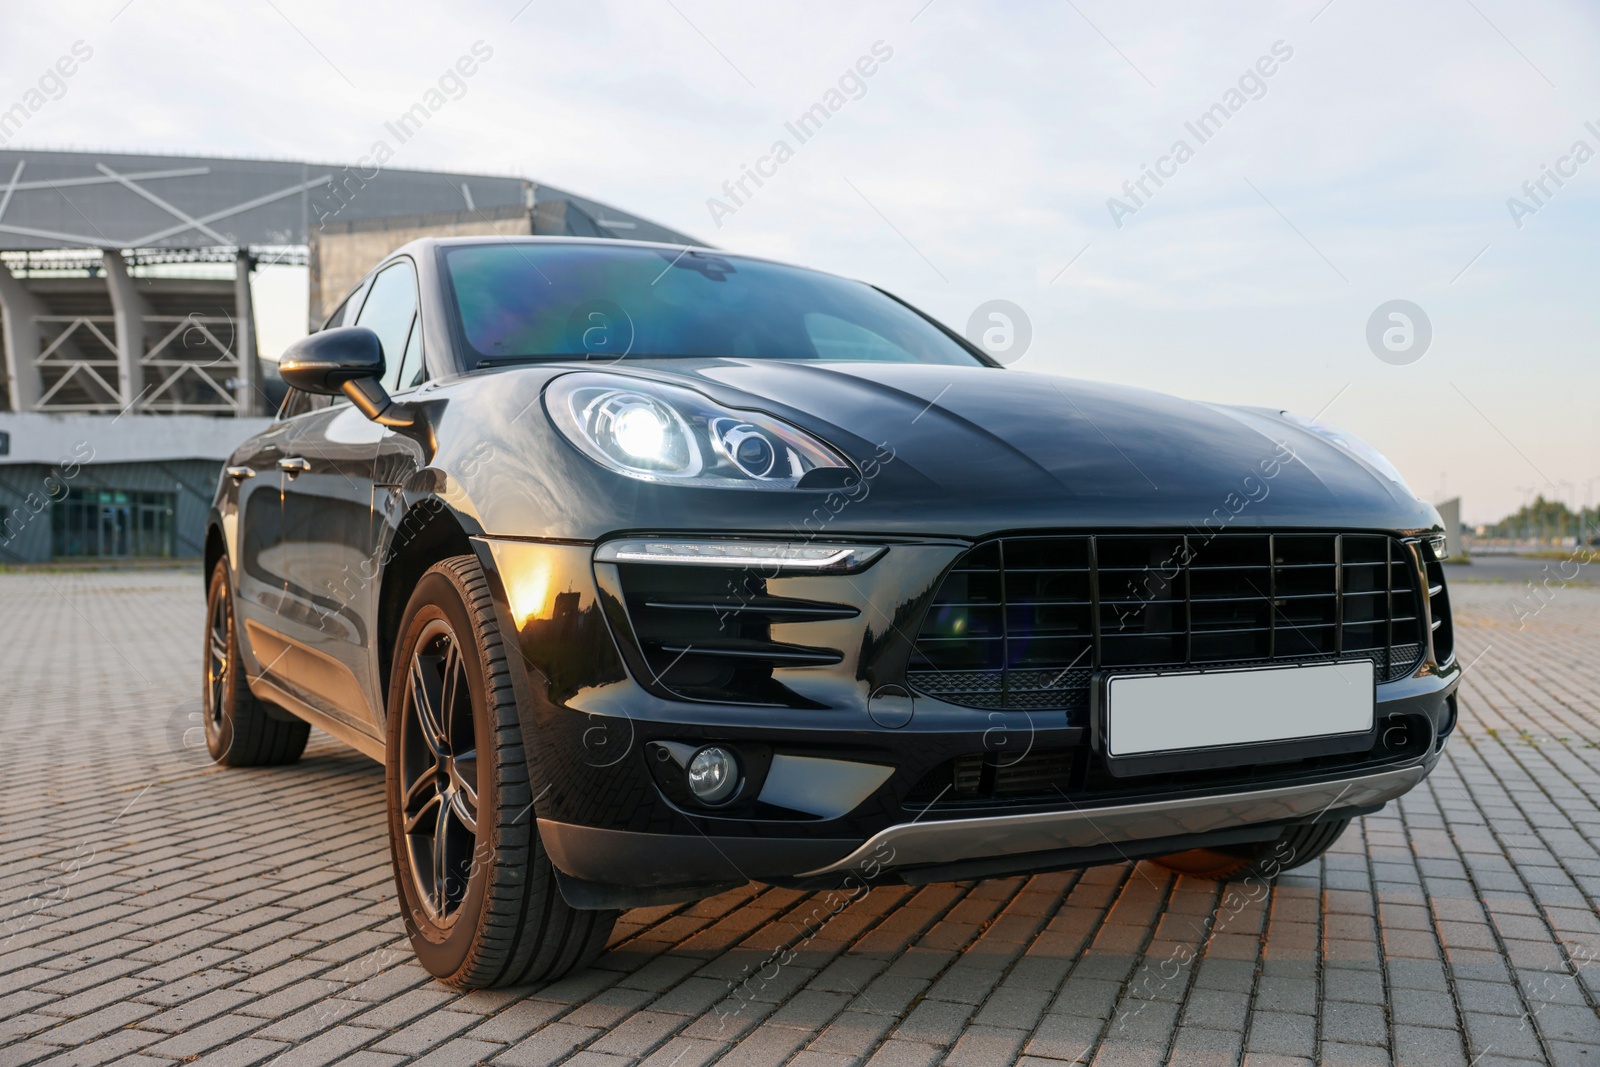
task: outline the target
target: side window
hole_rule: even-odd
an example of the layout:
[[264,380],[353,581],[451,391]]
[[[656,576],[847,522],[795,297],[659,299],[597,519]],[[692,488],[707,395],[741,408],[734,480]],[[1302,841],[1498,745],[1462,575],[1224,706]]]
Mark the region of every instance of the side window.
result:
[[382,271],[374,280],[355,323],[373,330],[380,339],[386,367],[382,385],[390,392],[398,391],[408,343],[417,315],[417,301],[415,273],[409,261],[401,260]]
[[322,329],[330,329],[344,325],[347,317],[353,312],[352,303],[361,289],[361,285],[358,284],[333,313],[326,319]]
[[401,367],[397,382],[397,391],[405,391],[421,385],[426,378],[423,355],[422,325],[419,316],[414,321],[401,363]]
[[289,389],[277,416],[278,420],[286,420],[326,407],[330,398],[306,393],[296,389]]

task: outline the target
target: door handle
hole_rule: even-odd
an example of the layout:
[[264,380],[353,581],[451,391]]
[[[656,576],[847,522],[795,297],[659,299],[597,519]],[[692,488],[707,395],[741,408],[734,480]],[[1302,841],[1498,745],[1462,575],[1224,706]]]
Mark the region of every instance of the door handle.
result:
[[236,484],[240,483],[245,479],[254,476],[256,472],[253,468],[246,466],[230,466],[225,469],[225,472]]
[[277,465],[280,470],[288,474],[291,479],[300,473],[307,472],[312,468],[309,460],[299,457],[284,457],[277,460]]

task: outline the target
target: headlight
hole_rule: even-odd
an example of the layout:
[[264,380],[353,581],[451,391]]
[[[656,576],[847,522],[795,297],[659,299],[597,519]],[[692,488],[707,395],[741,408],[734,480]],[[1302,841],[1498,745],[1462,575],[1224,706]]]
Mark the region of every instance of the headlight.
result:
[[1296,425],[1333,443],[1364,462],[1394,482],[1412,496],[1416,495],[1410,488],[1397,468],[1379,451],[1357,436],[1315,419],[1308,418],[1284,410],[1283,417]]
[[798,429],[762,413],[725,408],[694,390],[618,374],[576,372],[555,378],[546,388],[545,405],[556,426],[587,456],[611,470],[639,479],[707,487],[769,489],[792,489],[808,471],[820,468],[851,468],[831,447]]

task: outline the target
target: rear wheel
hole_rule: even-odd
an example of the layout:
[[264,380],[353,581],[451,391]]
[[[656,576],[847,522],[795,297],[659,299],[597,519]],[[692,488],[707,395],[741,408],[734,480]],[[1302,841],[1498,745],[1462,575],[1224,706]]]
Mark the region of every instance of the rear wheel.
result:
[[1277,840],[1212,849],[1194,849],[1157,858],[1154,862],[1175,872],[1198,877],[1223,880],[1253,877],[1269,878],[1312,862],[1326,852],[1350,824],[1351,819],[1337,819],[1288,827]]
[[419,961],[433,976],[462,989],[551,981],[589,963],[603,951],[618,913],[572,910],[562,898],[537,833],[531,788],[509,661],[513,646],[500,633],[487,580],[475,558],[465,554],[436,564],[421,578],[402,616],[389,687],[386,762],[391,853],[406,929]]
[[202,710],[207,748],[213,760],[227,766],[260,766],[288,764],[299,760],[309,736],[310,725],[280,712],[276,716],[250,692],[241,663],[236,619],[233,608],[228,564],[225,558],[215,563],[208,587],[206,622],[205,671]]

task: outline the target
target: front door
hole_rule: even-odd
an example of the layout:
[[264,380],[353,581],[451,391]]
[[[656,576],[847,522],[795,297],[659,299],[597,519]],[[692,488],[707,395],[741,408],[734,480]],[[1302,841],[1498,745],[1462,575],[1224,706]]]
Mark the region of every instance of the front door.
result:
[[294,647],[286,653],[286,687],[319,710],[367,733],[376,733],[376,719],[361,681],[370,641],[364,608],[367,545],[371,527],[372,460],[379,428],[346,401],[333,406],[293,420],[280,465],[283,469],[284,593],[277,622],[280,633]]
[[237,486],[238,546],[237,569],[234,576],[238,611],[244,626],[240,644],[248,660],[253,659],[252,675],[270,668],[274,656],[281,650],[281,643],[268,635],[279,627],[279,614],[285,597],[287,546],[284,539],[282,486],[285,477],[279,466],[289,426],[281,423],[253,441],[251,451],[234,454],[228,474]]
[[[376,558],[373,508],[374,464],[387,431],[342,399],[323,411],[298,419],[285,447],[284,527],[288,547],[285,634],[300,648],[294,676],[304,699],[374,736],[382,736],[382,689],[372,666],[380,636],[374,632],[381,560]],[[370,285],[354,323],[377,332],[386,360],[385,387],[397,392],[411,334],[417,327],[416,275],[409,260],[402,259],[383,269]]]

